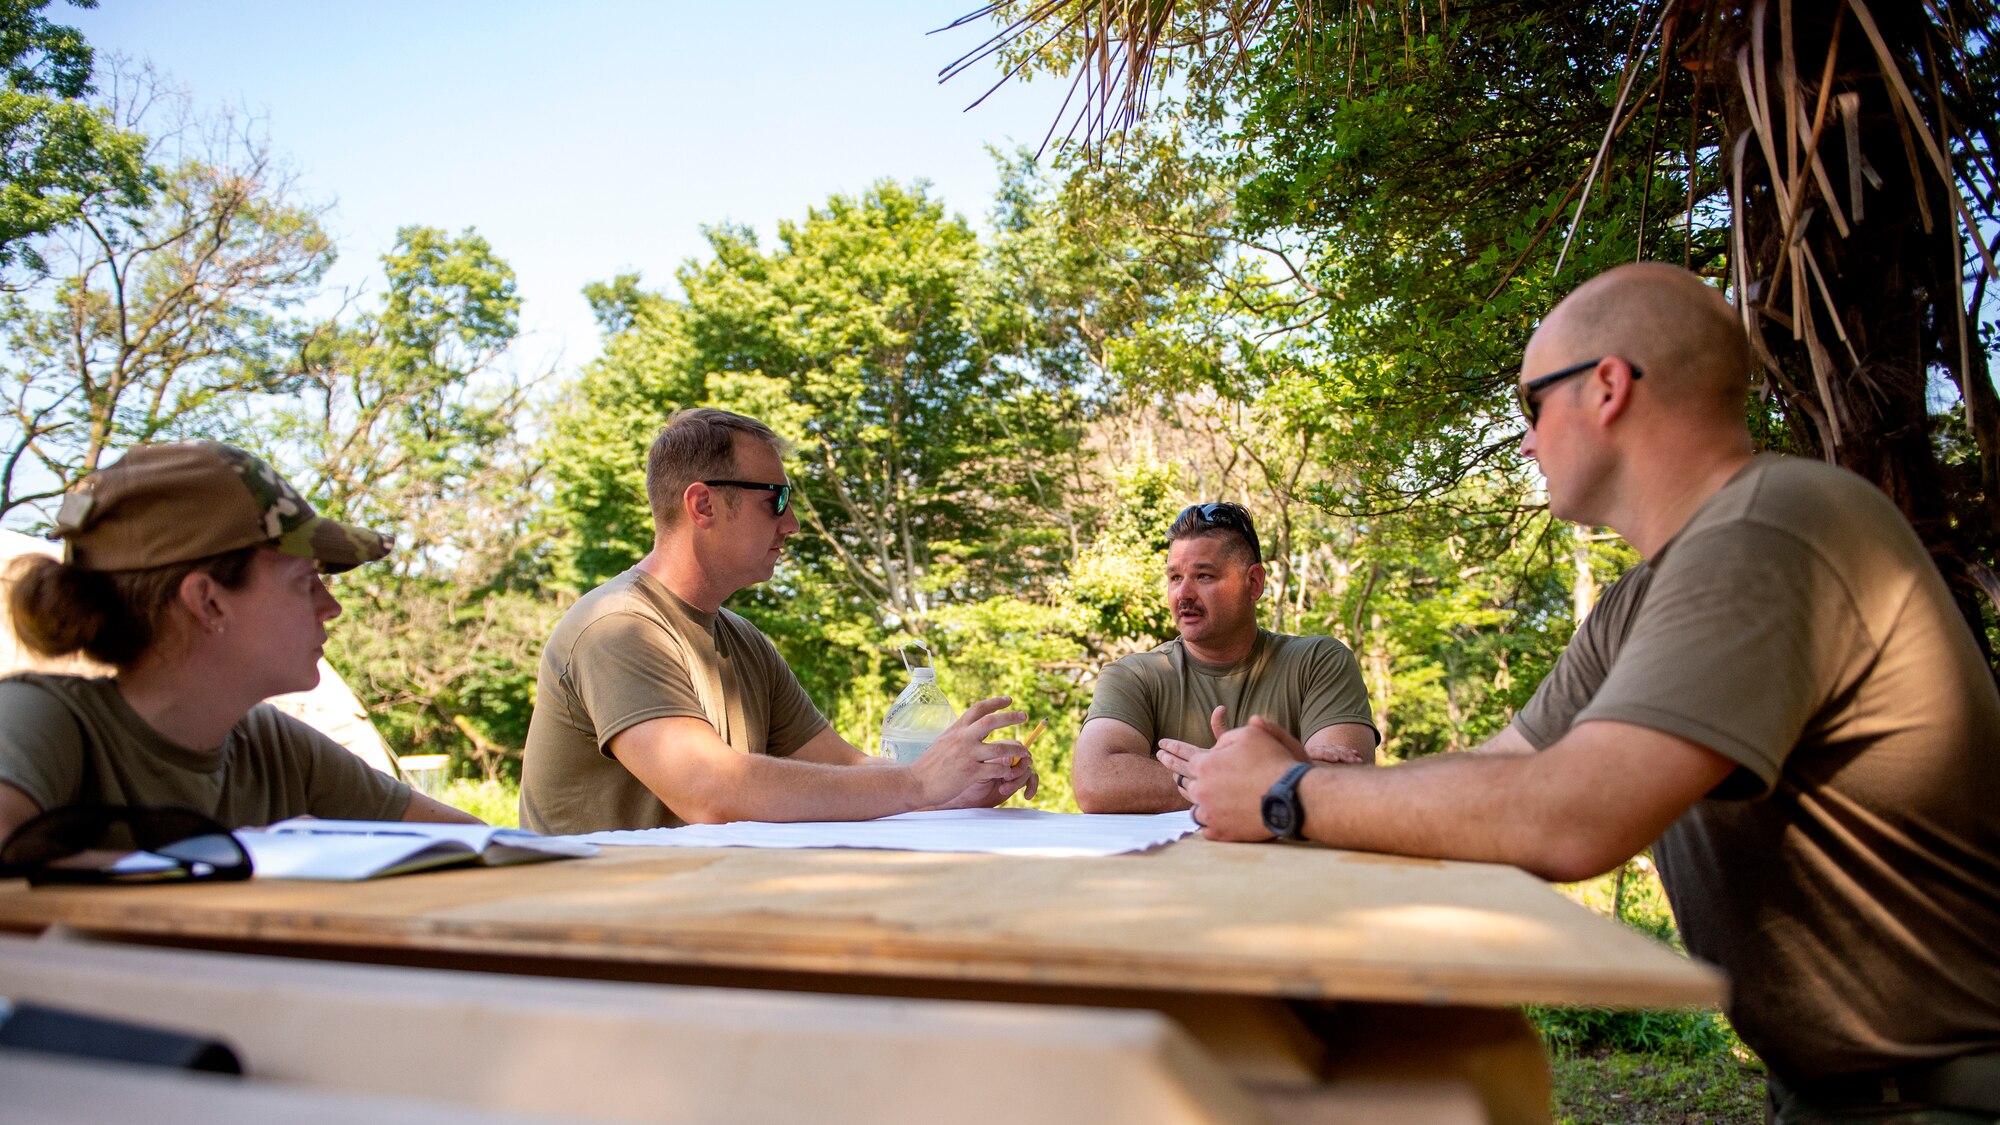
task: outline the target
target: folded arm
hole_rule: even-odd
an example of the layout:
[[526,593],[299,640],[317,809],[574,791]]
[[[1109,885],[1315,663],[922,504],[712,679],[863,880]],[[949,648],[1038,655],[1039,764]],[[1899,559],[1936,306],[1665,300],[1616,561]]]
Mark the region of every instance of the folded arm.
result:
[[1101,717],[1088,720],[1080,732],[1073,751],[1072,786],[1079,808],[1086,813],[1155,813],[1189,807],[1176,785],[1174,774],[1156,760],[1143,734],[1119,719]]

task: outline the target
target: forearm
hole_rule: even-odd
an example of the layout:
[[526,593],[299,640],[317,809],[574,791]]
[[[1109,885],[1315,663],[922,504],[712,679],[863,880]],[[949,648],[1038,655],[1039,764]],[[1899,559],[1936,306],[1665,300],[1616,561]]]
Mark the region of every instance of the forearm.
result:
[[1334,846],[1365,851],[1510,864],[1554,880],[1580,878],[1575,869],[1589,865],[1588,858],[1568,856],[1565,842],[1574,838],[1583,810],[1573,809],[1559,794],[1537,789],[1530,771],[1521,769],[1533,759],[1438,754],[1409,765],[1370,769],[1334,767],[1312,769],[1299,784],[1307,837]]
[[475,824],[486,823],[479,818],[414,790],[400,820],[407,822],[458,823]]
[[1725,779],[1735,767],[1730,759],[1676,735],[1622,723],[1602,721],[1579,725],[1554,746],[1534,754],[1439,755],[1416,768],[1314,770],[1301,786],[1307,811],[1306,830],[1312,838],[1345,847],[1413,855],[1508,863],[1554,881],[1575,881],[1608,871],[1655,841],[1672,823]]
[[671,798],[654,789],[677,815],[691,823],[722,823],[747,820],[775,822],[868,820],[926,807],[917,780],[908,766],[884,765],[868,768],[738,753],[702,773],[698,783],[679,785]]
[[1189,808],[1188,804],[1177,787],[1172,773],[1151,756],[1128,753],[1103,753],[1080,759],[1072,775],[1072,783],[1079,809],[1092,813],[1153,813]]
[[1498,733],[1472,749],[1471,753],[1485,755],[1529,755],[1537,752],[1537,748],[1522,734],[1517,725],[1511,723]]

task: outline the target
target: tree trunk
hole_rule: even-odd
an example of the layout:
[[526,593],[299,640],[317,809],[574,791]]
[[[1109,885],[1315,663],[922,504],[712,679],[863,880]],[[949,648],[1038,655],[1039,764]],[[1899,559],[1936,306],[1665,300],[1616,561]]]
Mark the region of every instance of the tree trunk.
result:
[[[1752,4],[1723,49],[1756,64],[1755,19],[1763,18],[1762,97],[1746,98],[1739,80],[1725,110],[1725,154],[1742,152],[1740,297],[1750,301],[1775,403],[1801,453],[1823,457],[1876,483],[1900,508],[1925,543],[1990,661],[1978,573],[1990,573],[1993,545],[1987,450],[1995,445],[1992,389],[1978,340],[1959,345],[1965,294],[1953,187],[1941,177],[1921,138],[1900,114],[1900,100],[1856,11],[1838,0],[1790,0],[1793,83],[1788,88],[1781,4]],[[1936,137],[1942,114],[1933,94],[1934,29],[1922,5],[1873,3],[1867,9]],[[1944,367],[1964,392],[1975,440],[1961,452],[1964,468],[1948,471],[1941,462],[1930,408],[1929,373],[1933,365]],[[1837,34],[1831,85],[1822,114],[1820,80]],[[1710,73],[1738,75],[1735,57],[1716,59]],[[1809,148],[1814,117],[1823,118],[1816,149]],[[1815,177],[1808,153],[1816,150],[1825,180]]]

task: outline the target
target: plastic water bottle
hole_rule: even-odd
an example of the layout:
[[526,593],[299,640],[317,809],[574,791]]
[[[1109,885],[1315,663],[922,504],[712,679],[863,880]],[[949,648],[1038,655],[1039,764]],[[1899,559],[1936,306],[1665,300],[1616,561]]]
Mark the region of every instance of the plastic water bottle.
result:
[[[930,651],[920,643],[903,645],[902,655],[911,680],[891,706],[885,718],[882,734],[882,755],[903,765],[916,761],[938,736],[956,720],[957,713],[936,681],[936,671],[930,664]],[[909,649],[915,647],[923,652],[922,663],[912,663]]]

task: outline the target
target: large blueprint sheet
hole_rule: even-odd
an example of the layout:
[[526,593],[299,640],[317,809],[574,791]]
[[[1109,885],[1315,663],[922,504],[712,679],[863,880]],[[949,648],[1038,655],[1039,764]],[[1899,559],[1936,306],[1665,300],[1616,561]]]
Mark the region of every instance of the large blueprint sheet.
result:
[[747,822],[583,834],[566,839],[609,846],[659,846],[799,848],[839,847],[1051,857],[1104,856],[1140,851],[1172,842],[1197,830],[1189,811],[1139,815],[1109,814],[1069,814],[1017,808],[911,812],[870,821],[785,823]]

